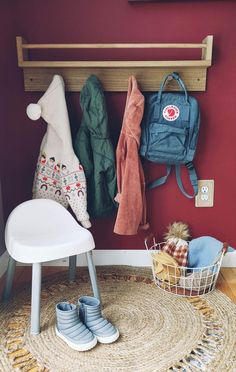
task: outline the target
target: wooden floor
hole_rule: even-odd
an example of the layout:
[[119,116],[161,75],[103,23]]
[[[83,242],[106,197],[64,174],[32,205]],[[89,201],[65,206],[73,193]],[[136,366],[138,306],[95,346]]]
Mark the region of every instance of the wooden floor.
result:
[[220,274],[218,278],[217,285],[216,287],[229,297],[236,305],[236,268],[221,268]]
[[[236,268],[221,268],[220,274],[218,278],[217,285],[216,287],[229,297],[236,305]],[[14,279],[14,290],[20,289],[24,285],[31,282],[31,267],[16,267],[16,271]],[[43,267],[43,271],[42,276],[47,275],[62,271],[68,270],[68,267]],[[4,278],[2,278],[0,282],[0,295],[3,288],[4,282]]]

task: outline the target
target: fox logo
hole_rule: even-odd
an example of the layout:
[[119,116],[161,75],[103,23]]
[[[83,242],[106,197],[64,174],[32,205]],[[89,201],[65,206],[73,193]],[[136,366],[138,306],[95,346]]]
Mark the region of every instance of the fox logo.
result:
[[162,112],[164,119],[168,121],[172,121],[176,120],[179,116],[180,112],[178,107],[174,105],[169,105],[165,107],[164,106],[163,113]]

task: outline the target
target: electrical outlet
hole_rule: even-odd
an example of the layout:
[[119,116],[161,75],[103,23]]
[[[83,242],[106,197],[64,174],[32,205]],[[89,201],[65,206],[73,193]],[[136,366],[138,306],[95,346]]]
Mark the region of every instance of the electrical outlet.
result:
[[213,207],[214,203],[214,180],[198,180],[198,193],[195,198],[195,207]]

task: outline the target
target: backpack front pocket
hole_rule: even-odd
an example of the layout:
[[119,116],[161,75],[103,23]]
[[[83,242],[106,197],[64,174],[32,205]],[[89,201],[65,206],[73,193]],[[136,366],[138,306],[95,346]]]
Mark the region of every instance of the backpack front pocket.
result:
[[178,128],[171,126],[162,124],[152,123],[150,127],[150,131],[149,144],[150,154],[155,157],[159,157],[167,160],[180,161],[185,157],[186,150],[185,146],[187,135],[188,130],[185,128]]

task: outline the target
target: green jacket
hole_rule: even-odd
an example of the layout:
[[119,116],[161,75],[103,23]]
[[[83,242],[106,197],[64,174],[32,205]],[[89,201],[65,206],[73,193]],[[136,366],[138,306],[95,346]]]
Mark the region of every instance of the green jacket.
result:
[[84,168],[87,184],[87,191],[88,211],[91,217],[102,217],[111,214],[116,207],[114,199],[117,185],[116,180],[116,172],[114,151],[111,142],[108,129],[108,120],[105,99],[101,84],[95,75],[91,75],[87,80],[80,94],[80,103],[83,115],[81,125],[77,134],[74,145],[74,149],[76,154]]

